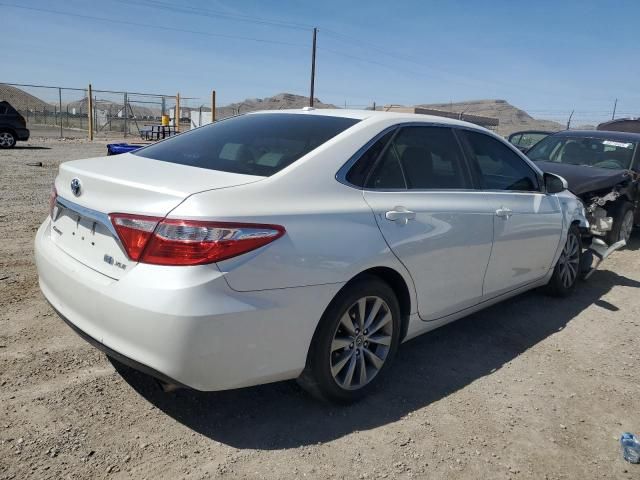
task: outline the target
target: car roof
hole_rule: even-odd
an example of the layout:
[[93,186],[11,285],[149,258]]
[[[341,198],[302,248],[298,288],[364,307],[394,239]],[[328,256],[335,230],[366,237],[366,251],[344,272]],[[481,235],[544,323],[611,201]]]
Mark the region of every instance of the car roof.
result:
[[250,112],[247,114],[255,114],[278,113],[328,116],[357,119],[357,120],[378,119],[387,119],[394,118],[399,121],[410,122],[414,121],[416,122],[431,123],[454,126],[469,127],[479,130],[485,130],[484,128],[472,123],[444,117],[431,115],[421,114],[367,110],[345,109],[318,109],[307,107],[300,109],[264,110]]
[[533,133],[538,134],[547,134],[549,135],[554,133],[553,131],[537,130],[524,130],[520,131],[517,131],[510,134],[509,136],[511,136],[519,134],[529,134]]
[[614,140],[630,141],[635,142],[640,142],[640,133],[599,130],[565,130],[551,135],[555,137],[562,136],[571,137],[592,138]]

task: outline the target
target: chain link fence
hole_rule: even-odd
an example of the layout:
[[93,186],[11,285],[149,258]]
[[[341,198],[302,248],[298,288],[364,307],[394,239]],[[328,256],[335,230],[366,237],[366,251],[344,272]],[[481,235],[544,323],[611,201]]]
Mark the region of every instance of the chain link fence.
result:
[[6,101],[24,117],[32,137],[57,138],[88,138],[91,125],[94,138],[148,138],[147,132],[162,124],[162,116],[168,116],[170,125],[176,126],[176,104],[180,104],[179,131],[188,130],[191,126],[191,110],[203,109],[197,98],[168,95],[92,89],[89,102],[89,88],[77,88],[22,84],[0,83],[0,101]]

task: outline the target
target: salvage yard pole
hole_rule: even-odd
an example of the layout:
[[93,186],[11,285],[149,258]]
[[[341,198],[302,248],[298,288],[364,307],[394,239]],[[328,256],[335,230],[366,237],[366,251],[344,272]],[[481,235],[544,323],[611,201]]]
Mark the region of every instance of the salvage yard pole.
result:
[[93,113],[92,88],[91,84],[89,84],[88,89],[88,118],[89,140],[93,142]]
[[128,97],[127,92],[124,92],[123,97],[123,117],[124,123],[123,134],[124,138],[126,138],[128,134],[128,111],[127,107],[128,103]]
[[216,110],[215,112],[216,106],[216,91],[212,89],[211,106],[211,113],[212,111],[211,121],[213,124],[216,120]]
[[61,92],[61,88],[58,88],[59,92],[59,108],[60,128],[60,138],[63,138],[63,124],[62,105]]
[[180,95],[178,92],[176,95],[175,116],[175,123],[176,133],[180,133],[180,124],[179,126],[180,118]]
[[574,112],[574,110],[573,109],[568,119],[566,127],[566,130],[569,130],[570,128],[571,123]]

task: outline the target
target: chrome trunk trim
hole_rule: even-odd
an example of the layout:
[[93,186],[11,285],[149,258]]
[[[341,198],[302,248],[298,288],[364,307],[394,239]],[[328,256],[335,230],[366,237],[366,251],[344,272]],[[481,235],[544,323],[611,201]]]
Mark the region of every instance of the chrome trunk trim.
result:
[[75,213],[84,218],[88,218],[104,226],[112,235],[116,241],[120,244],[120,240],[116,230],[109,217],[109,215],[80,205],[58,196],[55,204],[52,221],[55,221],[63,210],[67,210]]

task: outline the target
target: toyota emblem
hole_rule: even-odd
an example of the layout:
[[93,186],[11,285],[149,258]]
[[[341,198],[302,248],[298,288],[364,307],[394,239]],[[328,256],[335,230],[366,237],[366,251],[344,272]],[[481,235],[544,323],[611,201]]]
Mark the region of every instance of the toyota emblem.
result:
[[80,196],[81,192],[81,183],[79,179],[77,178],[73,178],[70,185],[72,193],[77,197]]

